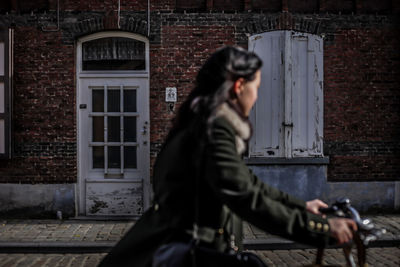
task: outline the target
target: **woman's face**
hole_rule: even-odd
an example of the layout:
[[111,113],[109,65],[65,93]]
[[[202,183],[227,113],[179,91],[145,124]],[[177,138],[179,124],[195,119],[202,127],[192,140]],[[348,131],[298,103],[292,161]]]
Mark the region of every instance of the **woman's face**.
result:
[[241,108],[244,114],[247,116],[249,115],[250,111],[254,104],[257,99],[258,91],[259,85],[260,87],[261,77],[261,71],[259,70],[255,73],[255,77],[256,78],[251,81],[244,81],[240,86],[238,91],[236,91],[237,99],[237,103]]

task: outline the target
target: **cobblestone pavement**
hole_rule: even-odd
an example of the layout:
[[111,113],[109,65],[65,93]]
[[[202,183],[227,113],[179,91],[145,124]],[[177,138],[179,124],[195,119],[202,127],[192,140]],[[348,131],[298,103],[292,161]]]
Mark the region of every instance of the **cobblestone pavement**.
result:
[[106,254],[102,253],[103,254],[0,254],[0,267],[40,267],[44,266],[53,267],[75,267],[82,266],[89,267],[96,266]]
[[[43,266],[54,267],[91,267],[97,265],[105,255],[103,252],[102,254],[0,254],[0,267],[39,267]],[[308,249],[304,250],[281,250],[255,251],[265,262],[268,266],[275,267],[285,266],[296,267],[306,266],[312,264],[315,259],[316,249]],[[379,266],[385,266],[396,267],[400,266],[400,247],[394,248],[370,248],[368,251],[368,263],[370,267]],[[341,249],[329,249],[325,251],[324,263],[328,265],[345,266],[345,260]]]
[[[303,250],[281,250],[257,251],[256,254],[260,256],[268,266],[305,266],[313,264],[316,258],[317,249],[307,249]],[[400,266],[400,247],[394,247],[390,248],[369,248],[367,251],[367,262],[370,267],[375,266],[385,266],[396,267]],[[346,266],[346,262],[343,253],[342,249],[327,249],[324,253],[324,264],[332,266],[332,265],[341,266]],[[355,251],[353,251],[353,256],[355,260],[357,259]]]
[[[97,253],[52,254],[21,254],[15,253],[7,254],[1,253],[2,248],[6,248],[8,244],[39,244],[52,244],[56,246],[67,243],[73,246],[86,243],[90,246],[105,242],[110,248],[134,225],[134,221],[91,221],[69,220],[62,221],[50,220],[0,220],[0,246],[0,263],[0,267],[16,267],[63,266],[96,266],[106,254],[93,251]],[[260,250],[255,252],[270,266],[305,266],[314,262],[316,249],[292,249],[290,250]],[[368,249],[368,260],[369,266],[400,266],[400,248],[397,244],[390,247]],[[370,218],[377,226],[387,229],[387,234],[381,239],[392,240],[400,240],[400,214],[365,216]],[[250,241],[271,240],[276,238],[245,223],[244,229],[245,239]],[[325,253],[325,264],[345,266],[345,260],[341,249],[327,249]],[[61,252],[71,252],[67,250]]]
[[[134,222],[130,221],[90,221],[68,220],[64,221],[50,220],[5,220],[0,222],[0,242],[51,242],[55,241],[66,242],[77,242],[81,241],[88,242],[102,242],[107,241],[112,242],[116,242],[133,226]],[[383,215],[367,216],[379,227],[385,228],[388,232],[381,239],[400,239],[400,214],[392,214],[390,215]],[[276,238],[245,223],[244,230],[244,235],[246,240],[259,239]]]
[[84,221],[85,222],[75,221],[37,220],[26,220],[20,221],[16,220],[0,222],[0,242],[53,242],[57,241],[66,242],[77,242],[81,241],[90,242],[94,242],[107,241],[116,242],[133,226],[134,222],[128,221],[124,222]]

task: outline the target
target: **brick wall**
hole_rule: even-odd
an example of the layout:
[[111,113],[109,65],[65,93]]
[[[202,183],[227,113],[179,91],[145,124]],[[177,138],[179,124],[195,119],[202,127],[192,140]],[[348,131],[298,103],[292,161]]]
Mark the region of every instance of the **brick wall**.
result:
[[400,134],[400,100],[399,81],[400,73],[399,50],[400,44],[399,40],[400,28],[367,29],[342,29],[335,31],[334,40],[325,43],[325,121],[325,153],[329,155],[331,159],[328,177],[332,180],[398,180],[400,172],[399,142]]
[[[162,27],[161,36],[161,45],[152,46],[150,53],[151,55],[151,73],[150,102],[151,110],[150,114],[151,122],[152,158],[153,162],[171,125],[175,112],[170,112],[168,106],[165,102],[165,87],[174,87],[178,88],[178,100],[174,109],[176,111],[194,86],[194,81],[199,68],[215,49],[224,45],[234,45],[234,28],[231,26],[171,26],[167,25]],[[175,19],[169,20],[167,17],[166,21],[175,21]]]
[[[206,10],[215,11],[242,11],[246,10],[272,12],[287,11],[294,13],[316,13],[320,12],[349,13],[382,13],[387,14],[400,12],[400,2],[396,0],[382,0],[378,1],[372,0],[272,0],[158,0],[156,1],[152,0],[150,3],[152,11],[164,11],[181,10],[202,11]],[[38,0],[34,1],[26,0],[4,0],[0,2],[0,12],[14,11],[18,12],[27,13],[34,11],[55,10],[57,7],[57,0]],[[61,9],[65,11],[103,11],[118,10],[118,0],[89,0],[85,1],[79,0],[65,0],[60,2]],[[132,11],[143,11],[147,10],[148,0],[125,0],[120,2],[121,10]]]
[[[118,8],[118,1],[112,0],[89,0],[85,1],[77,0],[66,0],[64,1],[60,1],[63,10],[72,11],[112,11],[110,10],[116,11]],[[121,10],[136,10],[134,11],[142,10],[146,10],[147,6],[147,0],[132,0],[128,1],[120,1],[120,6]],[[54,9],[56,6],[56,0],[52,0]],[[166,2],[164,1],[152,1],[155,2]]]
[[74,182],[76,178],[76,138],[75,134],[76,126],[75,102],[74,65],[74,46],[62,44],[60,40],[60,32],[52,33],[45,33],[36,27],[23,27],[15,27],[14,66],[14,75],[13,131],[14,151],[12,160],[0,161],[0,182],[44,183],[57,183]]
[[[233,44],[246,47],[248,35],[279,29],[289,29],[325,35],[325,93],[324,114],[325,154],[330,157],[331,162],[328,168],[328,178],[333,181],[399,180],[400,167],[399,68],[399,22],[393,14],[400,11],[399,5],[392,1],[383,1],[373,6],[371,1],[313,1],[260,1],[256,0],[232,1],[180,1],[152,1],[150,44],[150,72],[151,158],[153,162],[170,127],[170,122],[179,106],[192,88],[196,72],[207,57],[219,46]],[[76,160],[76,130],[75,95],[76,91],[75,70],[75,42],[78,37],[107,29],[115,29],[116,1],[81,1],[77,0],[61,1],[60,32],[44,32],[40,29],[48,21],[54,23],[56,19],[56,1],[50,0],[48,4],[51,12],[7,13],[0,6],[0,26],[15,26],[15,68],[14,105],[14,154],[12,160],[0,160],[0,182],[25,183],[65,183],[76,182],[77,171]],[[147,1],[141,0],[121,1],[121,30],[147,35]],[[165,88],[171,86],[178,87],[178,102],[171,113],[164,100]],[[223,2],[228,6],[223,13]]]

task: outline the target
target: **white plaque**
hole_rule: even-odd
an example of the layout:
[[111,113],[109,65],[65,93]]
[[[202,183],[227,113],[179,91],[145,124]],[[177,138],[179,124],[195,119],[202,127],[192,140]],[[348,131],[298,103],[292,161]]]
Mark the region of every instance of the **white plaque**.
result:
[[165,101],[168,102],[176,102],[177,100],[177,88],[175,87],[167,87],[166,90],[166,96]]

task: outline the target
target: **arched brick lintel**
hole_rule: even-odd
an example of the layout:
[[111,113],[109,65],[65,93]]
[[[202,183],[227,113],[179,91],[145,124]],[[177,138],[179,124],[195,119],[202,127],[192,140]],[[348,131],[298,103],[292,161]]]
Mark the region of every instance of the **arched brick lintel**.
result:
[[277,30],[293,30],[308,33],[320,35],[325,31],[323,26],[320,20],[309,18],[302,16],[295,16],[288,12],[283,12],[277,15],[266,16],[256,21],[249,23],[246,27],[246,32],[251,35],[260,33],[265,32]]
[[66,30],[70,33],[71,37],[76,39],[80,37],[88,35],[99,32],[113,30],[118,30],[132,33],[139,34],[143,36],[148,37],[148,25],[147,21],[141,18],[133,17],[121,17],[119,25],[118,24],[118,17],[112,16],[106,16],[104,17],[94,17],[85,19],[72,23],[68,25]]

